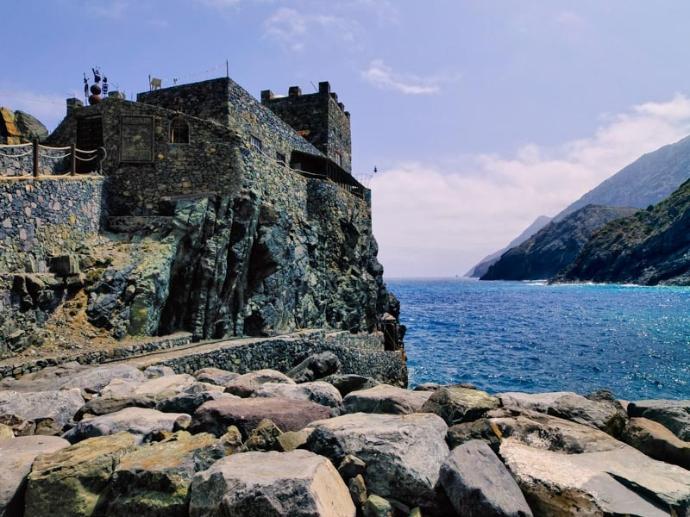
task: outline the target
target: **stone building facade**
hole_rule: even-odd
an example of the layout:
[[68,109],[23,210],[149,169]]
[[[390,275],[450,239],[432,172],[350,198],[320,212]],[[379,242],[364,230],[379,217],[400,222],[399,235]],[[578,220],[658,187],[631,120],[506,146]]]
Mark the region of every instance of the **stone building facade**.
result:
[[[164,335],[186,330],[195,340],[245,335],[263,336],[305,328],[330,328],[370,333],[385,313],[399,314],[397,301],[386,289],[371,226],[370,193],[352,175],[349,117],[326,82],[320,85],[320,93],[268,99],[262,104],[228,77],[141,93],[135,103],[113,96],[87,108],[74,99],[68,100],[67,116],[44,144],[61,147],[75,143],[78,149],[100,151],[102,179],[91,185],[86,178],[73,177],[74,192],[61,188],[62,204],[76,207],[73,217],[90,221],[75,225],[75,243],[63,246],[84,268],[78,288],[84,288],[83,321],[107,331],[114,337]],[[5,324],[0,306],[0,328],[12,328],[14,304],[27,294],[5,295]],[[98,233],[98,251],[81,245],[80,232]],[[44,308],[34,299],[35,321],[44,321],[56,304]],[[55,252],[37,244],[38,260],[48,261]],[[21,268],[26,256],[10,261],[17,274],[25,275]],[[116,250],[117,261],[101,256],[109,249]],[[7,247],[23,251],[20,241]],[[43,199],[55,197],[46,192]]]

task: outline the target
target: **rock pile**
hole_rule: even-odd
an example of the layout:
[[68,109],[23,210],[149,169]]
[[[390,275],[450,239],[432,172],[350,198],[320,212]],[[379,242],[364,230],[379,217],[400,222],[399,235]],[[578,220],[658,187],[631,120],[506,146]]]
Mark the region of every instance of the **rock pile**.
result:
[[414,392],[363,377],[339,375],[327,357],[315,357],[287,375],[268,369],[242,375],[214,368],[180,375],[167,368],[136,369],[122,364],[66,371],[56,367],[0,386],[0,516],[261,516],[325,516],[332,517],[597,515],[686,516],[690,510],[690,448],[688,440],[690,401],[635,401],[624,406],[605,391],[585,397],[572,393],[506,393],[494,395],[466,386],[427,386]]

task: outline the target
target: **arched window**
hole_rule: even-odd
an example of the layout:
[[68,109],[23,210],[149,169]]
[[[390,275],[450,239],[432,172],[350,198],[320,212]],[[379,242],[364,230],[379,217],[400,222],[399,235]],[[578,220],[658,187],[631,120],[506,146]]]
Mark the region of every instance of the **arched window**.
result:
[[188,144],[190,141],[189,128],[189,124],[179,116],[171,121],[170,128],[170,143],[183,144]]

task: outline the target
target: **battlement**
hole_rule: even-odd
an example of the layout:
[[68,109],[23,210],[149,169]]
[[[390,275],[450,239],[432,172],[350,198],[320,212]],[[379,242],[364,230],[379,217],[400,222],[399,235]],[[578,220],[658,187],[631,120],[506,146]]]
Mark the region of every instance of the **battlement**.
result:
[[261,103],[272,111],[314,146],[345,170],[351,173],[351,142],[350,113],[345,110],[345,105],[338,100],[337,93],[333,92],[328,81],[319,82],[317,93],[304,94],[299,86],[290,86],[287,96],[277,96],[270,90],[262,90],[261,95]]

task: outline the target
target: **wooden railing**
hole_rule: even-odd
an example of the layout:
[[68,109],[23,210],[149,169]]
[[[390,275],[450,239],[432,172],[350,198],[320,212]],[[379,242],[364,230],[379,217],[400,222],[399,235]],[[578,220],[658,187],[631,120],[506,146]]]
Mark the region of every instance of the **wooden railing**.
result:
[[[53,176],[75,176],[79,174],[100,174],[102,163],[107,154],[104,146],[94,150],[78,149],[75,144],[62,147],[56,147],[41,145],[37,140],[31,143],[8,145],[0,145],[0,178],[23,178],[38,177],[42,175]],[[60,162],[69,159],[69,167],[64,167],[65,171],[56,172],[56,167]],[[90,163],[93,162],[93,168],[85,167],[86,170],[78,171],[80,163]],[[48,170],[50,174],[40,174]],[[19,164],[13,160],[20,160]],[[65,152],[60,154],[51,153]]]

